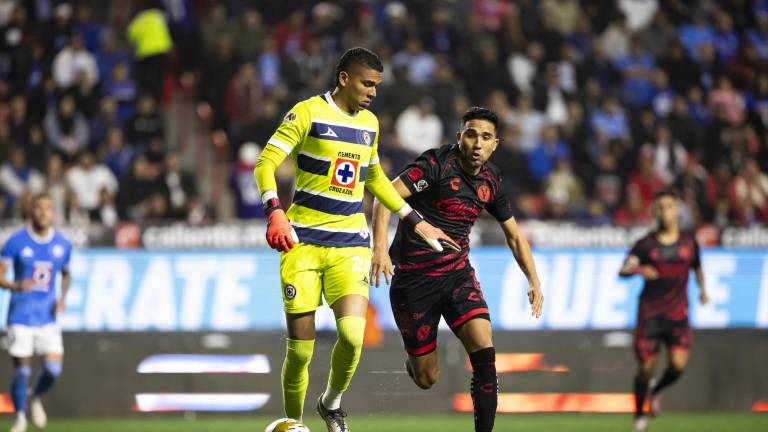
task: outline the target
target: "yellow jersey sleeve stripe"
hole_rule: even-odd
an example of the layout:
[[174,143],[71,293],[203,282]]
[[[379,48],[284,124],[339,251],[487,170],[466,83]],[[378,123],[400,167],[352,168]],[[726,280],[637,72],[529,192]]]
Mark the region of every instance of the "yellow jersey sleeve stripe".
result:
[[286,143],[281,141],[273,136],[269,139],[267,143],[272,145],[278,148],[287,154],[290,154],[292,151],[292,147]]

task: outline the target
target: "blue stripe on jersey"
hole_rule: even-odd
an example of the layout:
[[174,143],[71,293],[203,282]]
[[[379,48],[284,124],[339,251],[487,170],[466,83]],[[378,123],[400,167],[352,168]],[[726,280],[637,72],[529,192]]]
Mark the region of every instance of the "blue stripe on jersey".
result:
[[293,203],[304,207],[330,214],[348,216],[354,214],[363,212],[363,206],[362,201],[354,202],[349,202],[325,197],[320,195],[316,195],[303,191],[297,191],[294,196]]
[[376,132],[372,132],[365,130],[342,126],[328,124],[320,122],[313,122],[309,132],[309,136],[320,139],[337,141],[368,146],[372,146],[375,140]]
[[370,240],[366,235],[365,239],[360,233],[348,233],[332,232],[310,228],[294,227],[295,230],[301,242],[305,243],[316,244],[327,246],[346,247],[362,246],[366,247],[370,247]]
[[360,169],[360,181],[363,182],[365,181],[366,176],[368,167],[366,166],[362,166]]
[[328,161],[313,158],[305,154],[299,153],[297,159],[297,164],[299,169],[306,172],[319,175],[328,175],[330,168],[330,162]]

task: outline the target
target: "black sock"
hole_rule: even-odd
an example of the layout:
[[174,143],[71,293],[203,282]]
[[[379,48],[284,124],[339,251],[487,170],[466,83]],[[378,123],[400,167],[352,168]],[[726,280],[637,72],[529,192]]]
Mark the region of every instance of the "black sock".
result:
[[683,373],[683,371],[672,366],[668,366],[664,374],[658,384],[654,386],[652,391],[652,395],[658,394],[664,389],[675,382],[680,378]]
[[493,430],[494,423],[498,400],[498,381],[496,372],[495,357],[495,349],[490,347],[469,354],[470,361],[473,369],[473,374],[471,388],[471,393],[474,409],[475,432],[489,432]]
[[635,417],[643,416],[644,412],[644,407],[647,396],[649,389],[649,380],[646,379],[638,375],[635,377],[634,384],[635,406]]

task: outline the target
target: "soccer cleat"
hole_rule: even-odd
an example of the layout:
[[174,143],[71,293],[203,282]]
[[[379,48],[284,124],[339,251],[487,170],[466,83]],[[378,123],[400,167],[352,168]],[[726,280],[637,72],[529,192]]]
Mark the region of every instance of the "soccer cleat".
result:
[[348,432],[350,431],[346,423],[347,413],[340,408],[335,410],[327,410],[322,404],[322,395],[318,398],[317,405],[317,412],[322,417],[326,424],[328,432]]
[[661,394],[652,394],[650,398],[649,413],[651,417],[657,417],[661,414],[662,408],[661,398]]
[[45,428],[47,424],[47,416],[40,398],[39,397],[35,397],[30,400],[29,406],[32,423],[38,428]]
[[639,432],[643,432],[647,430],[648,423],[648,419],[644,416],[639,416],[634,419],[634,431]]
[[26,432],[27,430],[27,421],[26,416],[22,413],[18,415],[17,415],[15,423],[14,423],[10,429],[10,432]]

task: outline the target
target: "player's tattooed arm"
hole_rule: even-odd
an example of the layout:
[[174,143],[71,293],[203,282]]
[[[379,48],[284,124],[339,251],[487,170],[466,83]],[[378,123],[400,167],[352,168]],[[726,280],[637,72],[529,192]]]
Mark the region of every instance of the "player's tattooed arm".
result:
[[370,281],[375,287],[379,287],[381,275],[383,275],[388,285],[393,274],[393,265],[388,251],[389,229],[389,223],[392,213],[376,199],[373,206],[373,215],[372,217],[374,242],[373,255],[371,261]]
[[20,291],[18,292],[28,291],[32,289],[34,285],[34,280],[30,279],[24,279],[20,281],[12,281],[5,278],[8,266],[5,262],[0,261],[0,287],[12,291]]
[[705,281],[703,271],[701,264],[694,269],[697,282],[700,290],[699,293],[699,299],[701,304],[705,305],[709,302],[709,298],[705,286]]
[[636,255],[630,254],[625,260],[619,272],[619,277],[627,277],[639,274],[646,280],[653,280],[658,278],[658,274],[654,267],[647,265],[641,265],[640,260]]
[[544,296],[542,292],[540,282],[532,255],[530,246],[524,235],[521,233],[514,217],[513,217],[501,223],[506,239],[507,243],[511,250],[516,261],[526,277],[529,285],[527,293],[532,309],[532,315],[537,318],[541,317],[543,308]]

